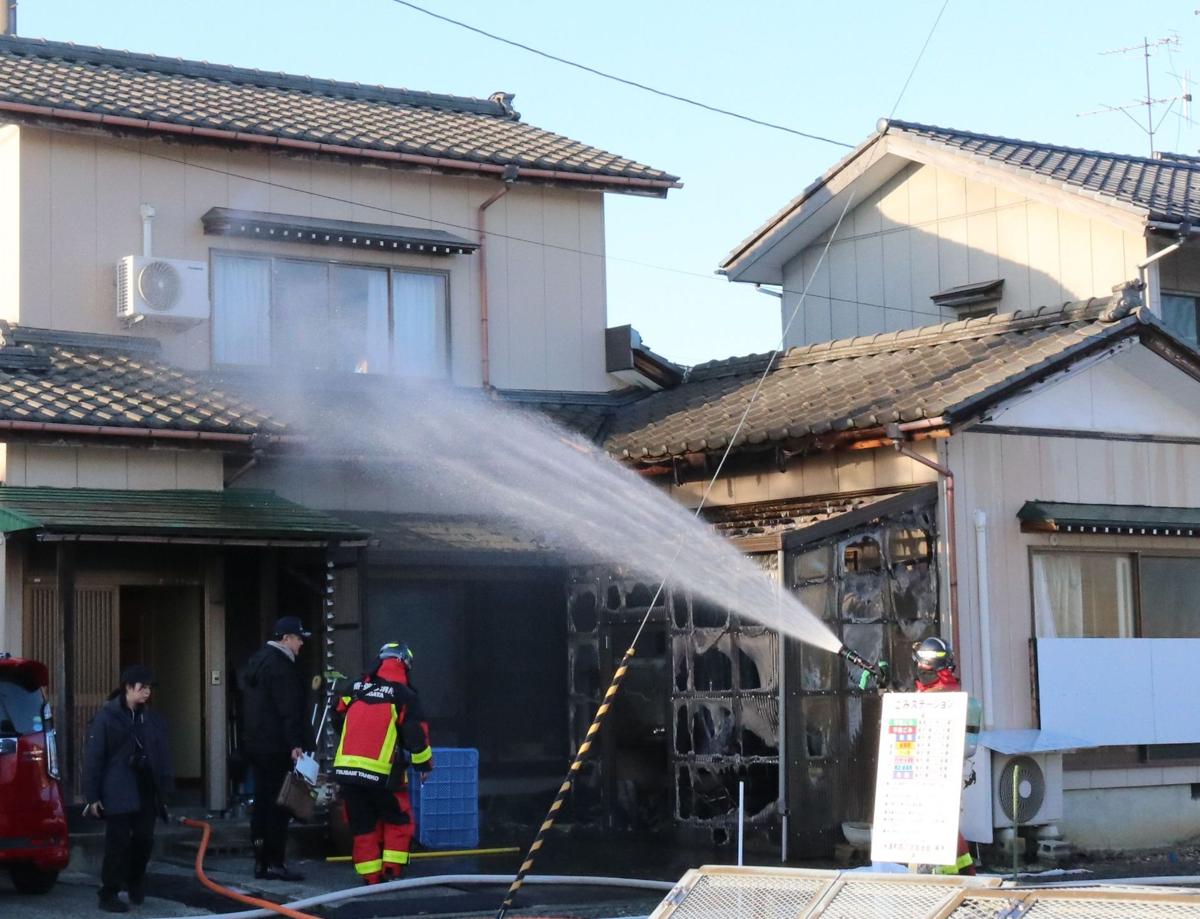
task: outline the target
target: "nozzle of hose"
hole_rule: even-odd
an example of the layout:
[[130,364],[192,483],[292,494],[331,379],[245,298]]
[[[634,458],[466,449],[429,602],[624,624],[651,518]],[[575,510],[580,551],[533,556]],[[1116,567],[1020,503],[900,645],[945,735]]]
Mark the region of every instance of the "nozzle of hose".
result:
[[849,663],[862,671],[859,683],[860,689],[866,689],[870,676],[874,678],[881,687],[886,681],[886,665],[883,661],[873,662],[857,652],[843,645],[837,653]]

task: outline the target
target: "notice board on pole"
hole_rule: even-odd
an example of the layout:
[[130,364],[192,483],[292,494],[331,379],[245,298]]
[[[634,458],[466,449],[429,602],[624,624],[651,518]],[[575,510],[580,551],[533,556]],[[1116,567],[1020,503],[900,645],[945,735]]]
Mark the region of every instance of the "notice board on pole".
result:
[[929,692],[925,693],[890,693],[883,695],[871,851],[872,861],[946,865],[956,862],[968,695],[964,692]]

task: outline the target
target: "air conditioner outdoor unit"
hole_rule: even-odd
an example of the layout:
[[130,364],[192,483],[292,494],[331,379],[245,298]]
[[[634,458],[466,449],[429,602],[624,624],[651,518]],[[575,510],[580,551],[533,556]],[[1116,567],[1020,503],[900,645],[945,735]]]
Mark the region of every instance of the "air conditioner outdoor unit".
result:
[[[992,751],[992,783],[993,827],[1013,827],[1015,814],[1017,823],[1022,826],[1051,824],[1061,821],[1063,814],[1063,773],[1061,752],[1045,752],[1011,755]],[[1015,812],[1014,807],[1014,774],[1016,779]]]
[[122,258],[118,265],[118,317],[130,322],[148,320],[179,325],[191,325],[208,319],[210,314],[207,263],[201,262],[132,255]]

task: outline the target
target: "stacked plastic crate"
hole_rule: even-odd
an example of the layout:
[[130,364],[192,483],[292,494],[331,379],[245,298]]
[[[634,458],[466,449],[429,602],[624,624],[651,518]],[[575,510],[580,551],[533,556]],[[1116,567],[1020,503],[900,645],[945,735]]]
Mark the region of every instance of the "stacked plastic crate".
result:
[[434,769],[423,784],[415,770],[410,771],[410,796],[420,844],[427,849],[464,849],[477,847],[479,838],[478,781],[478,750],[468,748],[437,748],[433,749]]

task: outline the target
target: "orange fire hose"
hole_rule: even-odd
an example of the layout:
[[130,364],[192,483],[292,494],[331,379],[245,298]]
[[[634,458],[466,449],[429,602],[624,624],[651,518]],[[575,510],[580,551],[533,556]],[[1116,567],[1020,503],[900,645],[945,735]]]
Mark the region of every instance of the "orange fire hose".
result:
[[180,821],[183,825],[202,830],[202,837],[195,861],[195,873],[202,884],[210,890],[218,894],[255,907],[268,909],[291,919],[318,919],[320,918],[269,901],[249,896],[218,884],[207,877],[203,869],[203,862],[211,834],[211,826],[206,822],[182,817]]

